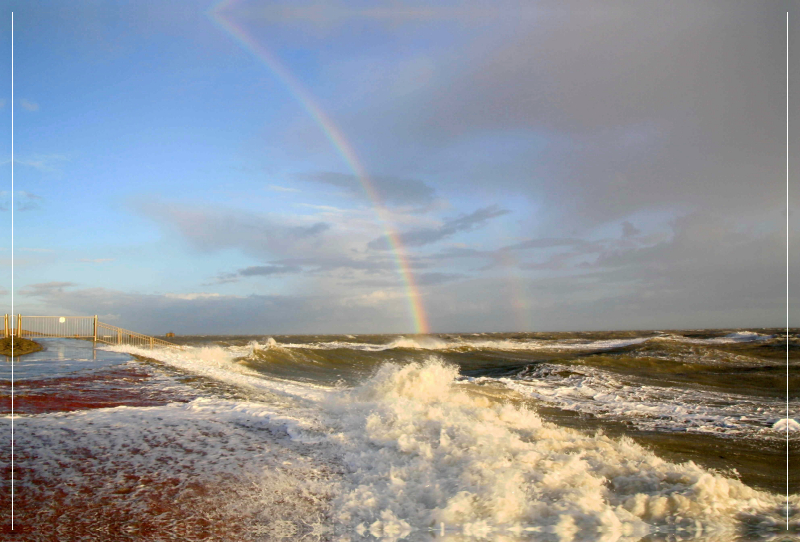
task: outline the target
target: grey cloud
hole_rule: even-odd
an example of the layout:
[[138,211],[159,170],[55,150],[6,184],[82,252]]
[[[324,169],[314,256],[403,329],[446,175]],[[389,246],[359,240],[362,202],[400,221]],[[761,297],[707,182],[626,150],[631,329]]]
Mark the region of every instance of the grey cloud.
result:
[[294,265],[266,265],[264,266],[253,266],[242,269],[237,272],[241,276],[264,276],[280,274],[297,273],[302,270],[300,266]]
[[238,282],[242,277],[261,276],[267,276],[282,275],[302,272],[302,268],[297,265],[272,265],[252,266],[241,269],[233,273],[220,273],[210,282],[204,285],[222,284]]
[[[607,329],[659,329],[718,326],[780,326],[785,322],[785,241],[779,233],[742,233],[732,220],[691,214],[675,222],[672,239],[649,247],[616,251],[617,260],[574,276],[531,278],[523,273],[509,281],[488,277],[455,277],[453,273],[435,271],[417,274],[418,282],[436,286],[426,290],[422,300],[436,331],[572,330]],[[93,314],[99,311],[123,315],[120,326],[147,333],[160,333],[173,329],[179,333],[216,333],[396,332],[409,328],[404,317],[407,300],[397,299],[395,304],[368,306],[353,304],[333,295],[316,297],[286,296],[211,297],[188,300],[155,295],[141,295],[103,289],[78,289],[70,282],[47,282],[29,286],[23,295],[35,295],[53,311]],[[800,269],[800,242],[792,239],[790,267]],[[790,276],[792,291],[800,289],[797,276]],[[792,321],[797,323],[800,312],[792,305]]]
[[504,247],[502,250],[520,250],[542,248],[549,248],[561,246],[571,246],[583,244],[584,241],[574,238],[539,238],[528,240],[515,244]]
[[519,266],[522,269],[537,270],[553,270],[562,269],[568,266],[569,260],[575,257],[576,253],[559,253],[555,254],[545,261],[539,262],[530,262],[524,263]]
[[[39,208],[40,204],[44,199],[43,197],[26,191],[15,191],[14,205],[16,211],[29,211]],[[0,211],[6,211],[10,208],[11,198],[10,192],[6,191],[0,191]]]
[[145,202],[138,205],[139,210],[158,222],[170,228],[175,228],[194,248],[205,251],[212,251],[228,248],[238,248],[249,254],[260,258],[264,257],[296,255],[306,254],[310,252],[324,252],[326,247],[321,243],[323,234],[330,229],[330,224],[318,222],[309,225],[281,222],[271,217],[245,212],[198,207],[179,206],[162,203]]
[[465,259],[470,258],[483,258],[490,254],[490,252],[475,249],[459,247],[448,247],[437,253],[427,256],[426,259],[431,260]]
[[[467,215],[447,221],[441,227],[415,230],[399,234],[402,246],[414,247],[430,244],[460,232],[470,231],[485,224],[489,220],[509,213],[509,211],[501,208],[495,204],[475,211]],[[387,250],[390,246],[389,241],[385,236],[369,242],[368,247],[375,250]]]
[[17,211],[26,211],[38,209],[40,205],[40,202],[44,200],[44,197],[25,191],[17,191],[17,198],[15,201]]
[[[430,204],[434,198],[435,190],[421,181],[412,179],[404,179],[387,176],[370,176],[369,181],[374,188],[381,203],[386,203],[398,205],[410,205]],[[362,183],[359,178],[353,175],[330,172],[318,172],[299,176],[305,180],[332,185],[345,189],[349,195],[359,197],[369,197],[366,193]]]
[[77,286],[77,284],[70,282],[59,282],[52,282],[32,284],[20,290],[20,294],[30,296],[50,296],[64,293],[64,289],[67,288]]
[[[707,2],[606,2],[596,9],[584,2],[536,3],[545,24],[523,26],[488,18],[490,42],[478,39],[456,59],[441,52],[444,69],[399,112],[392,103],[377,104],[347,122],[370,145],[365,151],[370,162],[402,165],[413,158],[430,169],[448,172],[436,186],[461,190],[482,191],[486,187],[526,195],[542,203],[541,223],[551,231],[593,227],[650,209],[765,212],[783,202],[784,110],[774,104],[784,103],[784,37],[782,32],[789,3]],[[519,153],[503,155],[492,142],[496,134],[506,134],[520,145]],[[789,52],[791,85],[800,78],[800,41]],[[377,117],[393,127],[389,133],[379,133],[372,120]],[[794,141],[789,153],[798,154],[798,143]]]
[[467,277],[465,275],[457,273],[428,272],[415,275],[414,279],[416,284],[419,286],[437,285],[462,279]]
[[[455,273],[428,272],[415,274],[413,279],[416,286],[431,286],[438,285],[467,278],[465,274]],[[400,277],[389,277],[380,279],[363,279],[346,283],[350,286],[362,287],[385,288],[401,287],[404,286],[404,280]]]
[[218,273],[211,281],[207,283],[203,283],[203,286],[217,285],[222,284],[234,283],[240,281],[240,277],[238,273]]
[[[680,329],[710,327],[785,326],[786,308],[785,291],[785,240],[779,234],[745,235],[730,230],[731,236],[710,251],[702,235],[695,237],[696,227],[687,221],[677,226],[674,240],[645,249],[633,249],[620,253],[613,266],[595,267],[593,272],[534,279],[522,273],[512,281],[500,281],[486,276],[442,285],[428,293],[425,299],[429,319],[441,329],[470,331],[527,329],[544,330],[637,329]],[[791,268],[800,268],[800,242],[794,241],[790,248],[792,255]],[[790,317],[793,327],[800,321],[800,311],[792,305]],[[800,279],[791,275],[790,292],[800,288]],[[677,265],[669,262],[674,258],[679,258]]]
[[388,255],[369,253],[355,254],[352,249],[352,241],[344,235],[329,232],[332,226],[325,222],[316,222],[309,225],[296,225],[299,219],[288,218],[283,221],[264,215],[226,210],[167,205],[162,203],[143,203],[138,207],[142,212],[169,228],[177,230],[190,245],[199,250],[212,251],[235,247],[248,255],[269,262],[264,266],[255,266],[247,270],[220,273],[207,284],[220,284],[236,282],[245,277],[260,274],[294,273],[323,274],[338,270],[351,270],[369,273],[396,273],[397,263]]
[[[606,244],[596,242],[592,243],[576,238],[536,238],[490,250],[481,250],[458,247],[449,247],[437,253],[425,257],[424,260],[438,261],[460,259],[485,259],[488,263],[480,269],[484,271],[499,266],[516,266],[517,262],[508,260],[507,256],[509,252],[562,247],[572,247],[568,252],[554,255],[546,262],[536,263],[532,262],[520,264],[519,267],[523,269],[554,269],[564,267],[564,263],[568,258],[582,254],[590,254],[602,251]],[[555,265],[556,260],[561,263]]]
[[312,237],[320,234],[330,229],[330,224],[322,222],[318,222],[310,226],[304,227],[294,227],[289,229],[289,234],[293,236],[300,237]]
[[627,238],[632,237],[642,232],[628,221],[624,221],[622,225],[622,237]]
[[[207,285],[233,283],[240,281],[243,277],[258,276],[267,276],[304,273],[311,276],[318,275],[325,275],[335,272],[350,272],[391,277],[398,274],[397,262],[389,257],[372,257],[368,259],[356,259],[341,255],[329,256],[320,255],[303,258],[292,258],[275,261],[267,265],[244,268],[232,273],[220,273]],[[427,267],[427,263],[412,258],[408,263],[410,268],[417,269]],[[387,278],[380,283],[385,285],[394,284],[393,279]]]

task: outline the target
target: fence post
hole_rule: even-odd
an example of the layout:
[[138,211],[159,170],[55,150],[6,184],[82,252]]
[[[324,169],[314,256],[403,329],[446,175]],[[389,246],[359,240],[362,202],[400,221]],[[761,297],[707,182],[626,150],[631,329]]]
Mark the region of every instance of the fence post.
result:
[[9,315],[5,313],[4,322],[4,337],[8,337],[9,335],[9,328],[8,321]]
[[93,325],[93,342],[96,343],[97,341],[97,332],[98,316],[94,314]]
[[151,336],[149,340],[150,344],[150,345],[151,350],[154,346],[154,338],[152,337]]
[[22,315],[18,313],[17,332],[17,336],[22,339]]
[[119,345],[123,344],[122,343],[121,329],[118,329],[117,332],[117,344]]

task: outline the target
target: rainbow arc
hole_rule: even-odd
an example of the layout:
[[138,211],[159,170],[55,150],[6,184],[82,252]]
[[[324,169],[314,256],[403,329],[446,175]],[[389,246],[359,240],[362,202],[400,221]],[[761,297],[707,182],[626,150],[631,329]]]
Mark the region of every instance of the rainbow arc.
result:
[[429,333],[430,329],[419,291],[414,278],[407,255],[401,239],[388,218],[388,212],[365,168],[342,131],[322,109],[312,95],[283,63],[274,54],[248,34],[244,28],[225,16],[225,12],[235,4],[237,0],[224,0],[209,10],[210,18],[246,50],[266,65],[289,91],[319,127],[349,168],[357,178],[370,201],[383,229],[406,290],[410,313],[416,333]]

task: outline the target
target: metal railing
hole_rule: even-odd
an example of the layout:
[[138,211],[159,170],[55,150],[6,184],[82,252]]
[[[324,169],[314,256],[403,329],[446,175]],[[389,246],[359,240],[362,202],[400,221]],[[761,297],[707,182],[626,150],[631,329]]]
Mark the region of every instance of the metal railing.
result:
[[97,315],[93,316],[24,316],[20,314],[14,315],[6,314],[4,318],[4,337],[37,338],[70,338],[90,340],[111,345],[128,345],[143,348],[166,347],[182,349],[183,347],[164,340],[138,333],[98,321]]

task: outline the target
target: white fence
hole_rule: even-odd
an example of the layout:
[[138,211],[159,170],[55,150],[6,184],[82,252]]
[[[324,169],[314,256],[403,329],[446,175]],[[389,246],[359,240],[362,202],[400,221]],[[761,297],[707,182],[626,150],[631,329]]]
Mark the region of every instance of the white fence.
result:
[[98,316],[27,316],[19,314],[15,315],[6,314],[4,320],[4,337],[39,338],[70,338],[90,340],[111,345],[129,345],[144,348],[162,347],[183,348],[177,345],[164,340],[127,330],[98,321]]

